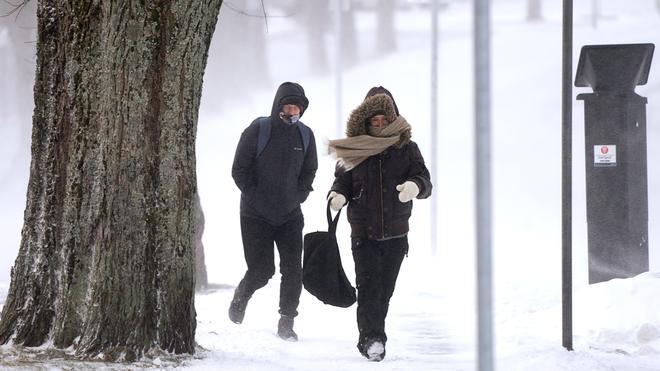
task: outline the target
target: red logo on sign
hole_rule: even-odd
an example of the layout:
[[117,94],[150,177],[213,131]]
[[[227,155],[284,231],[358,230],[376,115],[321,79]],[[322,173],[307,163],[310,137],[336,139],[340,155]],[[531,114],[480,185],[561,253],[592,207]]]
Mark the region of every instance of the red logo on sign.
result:
[[607,146],[602,146],[600,150],[602,154],[607,154],[609,150]]

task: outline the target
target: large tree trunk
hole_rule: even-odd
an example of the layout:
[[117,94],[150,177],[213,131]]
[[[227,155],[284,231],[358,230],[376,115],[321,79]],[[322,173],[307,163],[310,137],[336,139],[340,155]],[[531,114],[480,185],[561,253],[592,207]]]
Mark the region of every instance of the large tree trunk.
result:
[[51,340],[57,348],[73,347],[81,358],[103,353],[107,358],[132,360],[153,347],[177,353],[194,351],[195,318],[194,299],[195,212],[194,203],[196,190],[195,141],[197,117],[207,53],[222,0],[104,1],[43,0],[38,3],[38,35],[31,165],[21,246],[12,273],[11,285],[0,321],[0,342],[36,346]]

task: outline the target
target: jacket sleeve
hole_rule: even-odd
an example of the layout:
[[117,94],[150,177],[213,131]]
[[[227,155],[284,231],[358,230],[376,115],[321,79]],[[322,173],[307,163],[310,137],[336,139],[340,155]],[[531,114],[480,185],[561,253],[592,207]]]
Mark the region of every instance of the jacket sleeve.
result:
[[299,190],[304,191],[308,193],[314,190],[312,186],[318,166],[317,152],[315,140],[313,132],[312,133],[310,128],[310,139],[307,151],[306,151],[302,167],[302,170],[298,182],[298,186]]
[[352,176],[353,172],[344,170],[340,165],[338,161],[335,167],[335,179],[331,188],[328,194],[333,191],[340,194],[344,195],[347,200],[351,200],[352,196]]
[[243,131],[236,149],[232,169],[232,176],[237,186],[243,194],[250,195],[257,185],[256,180],[255,168],[256,160],[256,150],[258,134],[258,126],[255,121]]
[[416,143],[411,141],[408,150],[410,157],[410,164],[408,176],[408,179],[415,182],[418,186],[420,190],[419,194],[417,196],[418,199],[424,199],[429,197],[432,192],[432,185],[429,171],[426,166],[422,155]]

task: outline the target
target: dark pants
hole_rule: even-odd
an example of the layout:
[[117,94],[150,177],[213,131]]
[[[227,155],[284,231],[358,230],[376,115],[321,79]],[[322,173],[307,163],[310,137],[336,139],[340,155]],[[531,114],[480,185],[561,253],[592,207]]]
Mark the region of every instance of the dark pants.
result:
[[279,252],[281,277],[279,310],[280,314],[294,317],[298,314],[297,310],[302,289],[302,266],[301,259],[303,246],[302,231],[304,223],[303,216],[300,215],[279,226],[274,226],[262,220],[249,217],[241,216],[241,228],[245,259],[248,269],[236,290],[249,299],[255,291],[265,286],[275,272],[274,257],[274,242]]
[[352,238],[352,252],[355,263],[356,279],[358,294],[357,320],[359,332],[358,350],[365,352],[364,346],[368,340],[373,339],[379,340],[385,343],[387,339],[385,332],[385,320],[402,261],[408,249],[407,237],[381,241],[370,240],[357,238]]

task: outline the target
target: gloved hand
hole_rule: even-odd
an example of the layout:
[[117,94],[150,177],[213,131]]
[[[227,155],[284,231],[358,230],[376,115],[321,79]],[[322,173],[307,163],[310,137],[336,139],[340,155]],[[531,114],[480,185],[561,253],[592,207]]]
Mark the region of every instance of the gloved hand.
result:
[[330,208],[335,211],[339,211],[346,203],[346,199],[345,196],[334,191],[331,191],[328,196],[327,200],[330,200]]
[[411,181],[407,181],[403,183],[396,186],[396,190],[400,192],[398,197],[401,202],[404,203],[408,202],[415,198],[419,193],[419,188],[415,182]]

